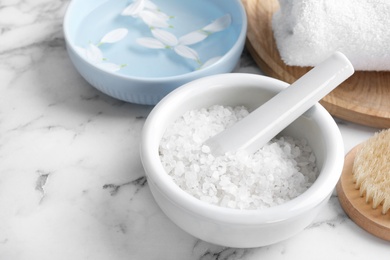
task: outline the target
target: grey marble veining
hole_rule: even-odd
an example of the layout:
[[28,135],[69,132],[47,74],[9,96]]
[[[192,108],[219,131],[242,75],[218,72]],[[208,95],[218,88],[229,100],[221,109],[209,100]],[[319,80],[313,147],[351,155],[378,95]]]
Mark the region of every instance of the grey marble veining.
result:
[[[264,259],[368,259],[373,256],[377,259],[389,259],[390,244],[372,236],[359,228],[346,216],[339,204],[336,192],[312,224],[298,235],[288,240],[268,247],[249,249],[226,248],[210,244],[188,235],[169,221],[156,204],[150,192],[138,154],[138,144],[143,124],[152,107],[126,103],[110,98],[90,86],[74,69],[67,55],[62,30],[62,21],[69,0],[0,0],[0,260],[91,259],[171,259],[226,260],[241,259],[245,260]],[[377,130],[336,119],[342,133],[346,152],[373,134]],[[262,74],[246,50],[235,72]]]

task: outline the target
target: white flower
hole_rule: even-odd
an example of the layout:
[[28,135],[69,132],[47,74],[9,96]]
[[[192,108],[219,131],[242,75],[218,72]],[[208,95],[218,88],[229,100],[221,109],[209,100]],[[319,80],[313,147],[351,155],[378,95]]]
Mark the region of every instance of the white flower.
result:
[[200,29],[189,33],[181,37],[180,37],[179,41],[183,44],[187,45],[191,45],[199,42],[202,41],[212,34],[217,32],[222,31],[229,27],[231,23],[231,18],[230,14],[227,14],[217,19],[211,23]]
[[108,71],[114,72],[119,70],[125,66],[127,65],[118,65],[113,63],[107,62],[106,63],[106,59],[103,56],[103,54],[99,48],[95,45],[90,43],[87,48],[83,49],[85,48],[77,47],[76,49],[79,53],[82,56],[86,58],[89,62],[98,67]]
[[179,44],[179,42],[176,36],[173,34],[167,31],[160,29],[154,29],[150,31],[153,33],[152,34],[155,38],[159,40],[166,45],[171,47],[175,46]]
[[214,33],[224,30],[230,26],[232,18],[230,14],[227,14],[217,19],[200,29],[187,34],[178,38],[174,34],[161,29],[164,28],[172,27],[169,23],[170,16],[160,11],[160,9],[150,0],[135,0],[120,13],[124,16],[129,16],[142,19],[145,24],[149,26],[153,37],[143,37],[136,39],[137,43],[145,47],[153,49],[172,49],[174,52],[182,57],[194,60],[200,65],[199,69],[207,67],[218,61],[221,57],[213,57],[203,64],[200,59],[197,51],[188,46],[201,42]]
[[100,63],[104,61],[103,55],[100,49],[95,45],[91,43],[87,46],[89,47],[85,49],[85,55],[88,60],[95,64]]
[[160,29],[151,29],[152,34],[155,38],[149,37],[143,37],[137,39],[137,43],[145,47],[153,49],[172,49],[179,55],[185,58],[191,59],[196,61],[200,65],[199,69],[205,68],[217,62],[221,57],[213,57],[203,64],[202,63],[197,52],[192,48],[187,45],[192,45],[202,41],[214,33],[224,30],[230,26],[231,22],[231,18],[230,14],[227,14],[215,20],[211,23],[200,29],[187,34],[179,38],[178,38],[173,34],[167,31]]
[[219,61],[222,57],[220,56],[216,56],[218,57],[214,57],[205,62],[199,69],[203,69],[212,65]]
[[197,63],[201,64],[201,62],[199,58],[198,53],[193,49],[185,45],[178,45],[174,47],[174,51],[179,55],[183,57],[195,60]]
[[137,17],[139,13],[143,10],[144,10],[145,6],[145,1],[143,0],[137,0],[135,1],[124,9],[121,14],[124,16],[130,16]]
[[109,71],[114,72],[119,70],[126,65],[118,65],[113,63],[107,62],[99,46],[106,43],[115,43],[123,39],[127,34],[128,30],[124,28],[120,28],[113,30],[104,35],[97,45],[90,43],[87,48],[76,47],[80,55],[84,56],[87,60],[96,66]]
[[108,62],[101,62],[103,63],[94,64],[98,67],[104,70],[111,71],[109,72],[114,72],[118,71],[122,68],[126,66],[127,65],[120,65]]
[[165,28],[172,27],[168,22],[171,17],[164,13],[160,11],[158,7],[154,3],[149,0],[136,0],[122,11],[121,15],[126,16],[131,16],[137,18],[141,18],[145,24],[147,24],[151,28]]
[[208,25],[200,29],[211,34],[217,32],[224,30],[230,26],[231,22],[231,15],[229,14],[227,14],[217,19]]
[[117,42],[121,40],[128,34],[128,30],[125,28],[119,28],[111,31],[105,35],[103,37],[99,43],[98,45],[100,45],[104,43],[113,43]]
[[200,64],[201,62],[198,53],[193,49],[183,44],[181,44],[174,34],[160,29],[152,29],[151,32],[155,38],[147,37],[142,38],[138,38],[137,41],[140,45],[150,48],[155,49],[172,49],[180,56],[194,60]]

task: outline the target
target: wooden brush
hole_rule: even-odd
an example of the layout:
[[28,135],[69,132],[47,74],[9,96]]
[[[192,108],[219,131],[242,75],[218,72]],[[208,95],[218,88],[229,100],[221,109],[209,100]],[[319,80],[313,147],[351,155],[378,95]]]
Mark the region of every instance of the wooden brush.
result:
[[353,173],[353,179],[356,184],[355,188],[360,190],[360,196],[364,196],[367,203],[372,203],[372,208],[375,209],[380,205],[382,205],[382,214],[386,214],[390,208],[390,129],[388,129],[375,134],[375,135],[362,145],[362,147],[356,154],[352,171]]
[[352,220],[361,227],[372,234],[386,240],[390,240],[390,144],[390,128],[377,133],[365,142],[352,149],[345,157],[344,169],[337,187],[338,198],[343,209]]

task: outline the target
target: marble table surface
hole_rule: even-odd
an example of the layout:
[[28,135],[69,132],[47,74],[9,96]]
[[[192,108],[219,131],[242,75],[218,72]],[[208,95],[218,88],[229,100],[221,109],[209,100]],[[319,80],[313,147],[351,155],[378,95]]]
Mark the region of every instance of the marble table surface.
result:
[[[143,124],[152,107],[125,103],[106,96],[93,88],[76,72],[67,55],[62,30],[62,22],[69,0],[0,0],[0,260],[91,259],[196,259],[203,260],[242,259],[246,260],[263,259],[370,259],[389,259],[390,243],[377,238],[362,230],[346,216],[339,204],[336,192],[311,226],[289,240],[271,246],[249,249],[227,248],[207,243],[189,235],[171,223],[156,204],[150,192],[138,154],[138,143]],[[345,144],[345,151],[371,136],[377,129],[358,125],[337,119]],[[235,72],[262,74],[245,50]]]

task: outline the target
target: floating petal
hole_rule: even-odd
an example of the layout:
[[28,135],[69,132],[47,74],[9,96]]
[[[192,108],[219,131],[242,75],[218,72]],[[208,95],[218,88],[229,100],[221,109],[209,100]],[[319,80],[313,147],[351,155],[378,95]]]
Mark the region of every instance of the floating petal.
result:
[[135,1],[124,9],[121,14],[121,15],[126,16],[136,16],[144,9],[145,5],[145,0],[137,0]]
[[200,62],[199,59],[198,53],[193,49],[192,49],[187,46],[183,45],[179,45],[175,47],[174,46],[174,51],[179,55],[186,58],[192,59],[198,62],[198,63]]
[[225,29],[230,26],[231,22],[231,15],[229,14],[227,14],[217,19],[208,25],[202,28],[202,30],[212,33],[221,31]]
[[86,55],[87,59],[94,63],[99,63],[103,61],[103,55],[101,51],[96,45],[90,44],[86,50]]
[[127,35],[128,31],[126,28],[119,28],[114,30],[113,30],[106,34],[102,39],[100,43],[113,43],[117,42],[121,40]]
[[167,20],[160,17],[156,12],[144,10],[145,11],[140,12],[139,16],[144,22],[145,23],[150,27],[162,28],[166,28],[170,27],[170,25],[167,21]]
[[168,46],[175,46],[178,44],[178,40],[175,35],[167,31],[166,31],[159,29],[153,29],[151,31],[154,37]]
[[145,5],[145,9],[153,10],[155,11],[159,11],[159,10],[158,6],[151,1],[150,0],[146,0],[144,1]]
[[203,41],[206,37],[207,39],[208,34],[203,31],[198,30],[187,34],[179,38],[180,45],[181,44],[186,45],[190,45]]
[[166,48],[166,45],[158,40],[154,38],[148,37],[144,37],[146,38],[139,38],[136,40],[138,44],[139,44],[145,47],[155,49],[162,49]]
[[151,1],[149,0],[145,0],[145,7],[143,7],[147,10],[149,10],[155,13],[155,15],[162,19],[166,21],[173,17],[166,14],[160,10],[158,6]]
[[172,18],[172,17],[160,11],[154,11],[154,13],[158,18],[160,20],[168,21],[168,20]]
[[112,63],[105,62],[97,64],[97,67],[99,67],[108,71],[115,72],[121,69],[123,67],[119,65]]
[[87,53],[86,49],[83,48],[78,46],[75,46],[75,49],[81,56],[86,57],[86,51]]
[[214,64],[222,58],[221,56],[217,56],[217,57],[212,58],[205,62],[199,69],[203,69],[210,66]]

